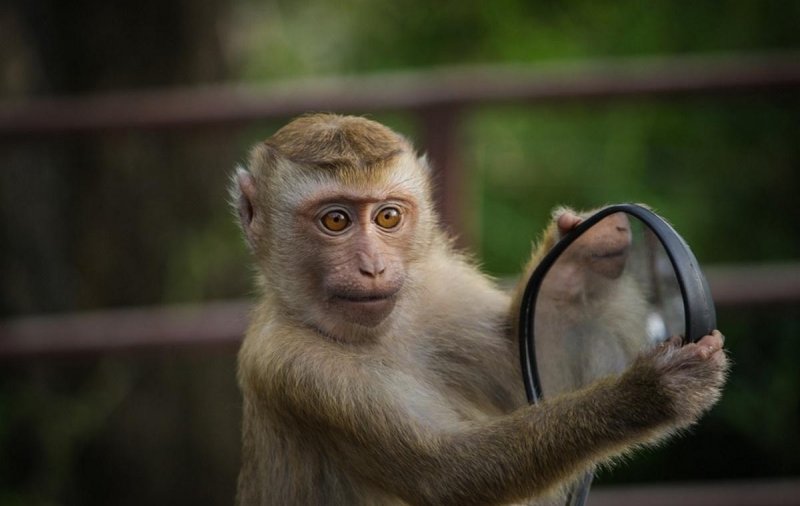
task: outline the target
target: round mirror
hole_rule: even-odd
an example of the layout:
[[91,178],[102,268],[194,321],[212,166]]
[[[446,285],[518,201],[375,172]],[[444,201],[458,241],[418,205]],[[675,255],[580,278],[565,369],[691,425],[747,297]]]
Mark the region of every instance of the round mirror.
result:
[[[561,239],[543,259],[529,279],[522,301],[520,328],[521,361],[525,385],[530,402],[581,388],[602,377],[621,373],[639,353],[674,336],[680,336],[686,341],[696,341],[716,328],[715,311],[708,287],[695,258],[686,244],[668,223],[647,208],[632,204],[622,204],[604,208],[587,219]],[[592,479],[591,471],[573,490],[565,502],[570,505],[583,505]]]

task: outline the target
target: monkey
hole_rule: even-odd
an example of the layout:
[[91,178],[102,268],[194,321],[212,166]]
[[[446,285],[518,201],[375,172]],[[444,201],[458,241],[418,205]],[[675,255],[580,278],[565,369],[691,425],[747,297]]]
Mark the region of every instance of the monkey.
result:
[[727,367],[722,336],[718,331],[682,348],[671,343],[639,356],[622,374],[603,378],[580,390],[528,406],[522,386],[517,346],[512,335],[513,299],[477,268],[473,259],[458,251],[442,226],[433,205],[431,168],[405,137],[370,119],[325,113],[298,117],[252,149],[246,166],[237,169],[232,178],[232,200],[259,274],[259,296],[238,355],[238,379],[243,398],[242,457],[236,500],[239,505],[367,504],[372,505],[527,504],[552,496],[587,469],[626,453],[635,447],[659,441],[696,422],[719,398]]

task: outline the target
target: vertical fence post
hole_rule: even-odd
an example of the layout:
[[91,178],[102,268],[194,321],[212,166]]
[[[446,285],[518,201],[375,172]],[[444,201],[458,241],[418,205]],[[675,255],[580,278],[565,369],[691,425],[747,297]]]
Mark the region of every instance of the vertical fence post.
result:
[[465,197],[469,195],[469,182],[460,157],[460,136],[459,121],[462,115],[461,109],[454,105],[441,105],[420,110],[419,114],[422,124],[422,147],[426,152],[434,172],[435,191],[434,196],[438,210],[445,226],[451,234],[455,236],[457,245],[462,247],[474,245],[472,231],[469,225],[464,204]]

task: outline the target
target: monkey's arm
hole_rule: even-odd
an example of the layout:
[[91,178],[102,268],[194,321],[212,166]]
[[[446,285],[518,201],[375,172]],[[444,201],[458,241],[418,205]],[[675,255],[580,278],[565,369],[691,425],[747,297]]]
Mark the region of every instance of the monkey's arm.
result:
[[351,471],[414,504],[484,504],[520,500],[546,491],[590,465],[617,456],[633,446],[658,440],[677,428],[691,423],[716,400],[724,376],[725,360],[720,341],[713,354],[698,344],[679,348],[666,347],[640,359],[621,377],[602,381],[586,389],[533,406],[524,407],[511,414],[485,422],[464,424],[446,429],[436,428],[411,412],[382,385],[393,370],[378,362],[338,349],[330,343],[321,343],[316,349],[284,342],[279,357],[250,353],[242,364],[244,395],[264,396],[275,410],[290,414],[299,426],[316,436]]

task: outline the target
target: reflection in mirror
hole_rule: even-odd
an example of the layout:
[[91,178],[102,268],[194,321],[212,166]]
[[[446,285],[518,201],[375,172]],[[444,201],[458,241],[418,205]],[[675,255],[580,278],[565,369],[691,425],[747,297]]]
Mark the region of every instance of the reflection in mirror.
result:
[[542,396],[548,397],[580,388],[601,377],[622,372],[640,352],[675,335],[683,335],[685,322],[681,291],[670,260],[660,241],[646,225],[636,217],[620,212],[606,217],[587,230],[562,253],[544,276],[536,300],[534,312],[534,339]]

